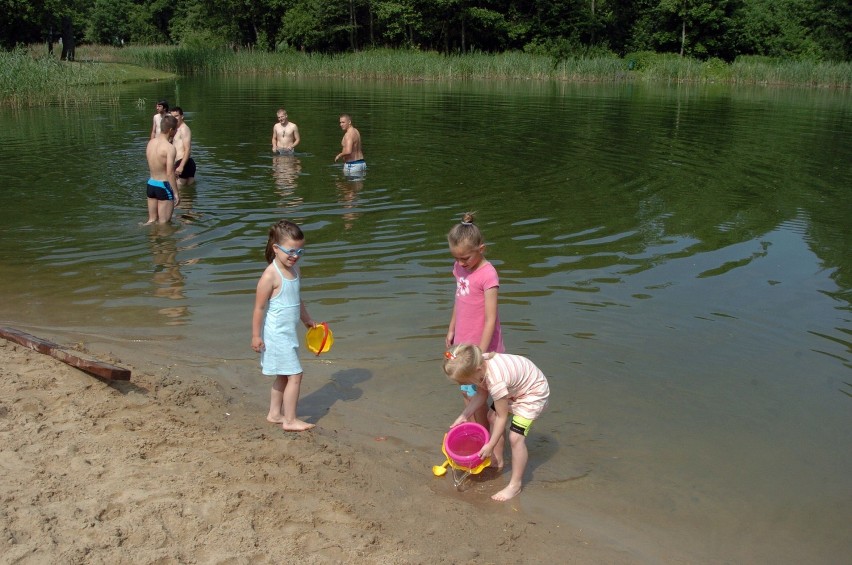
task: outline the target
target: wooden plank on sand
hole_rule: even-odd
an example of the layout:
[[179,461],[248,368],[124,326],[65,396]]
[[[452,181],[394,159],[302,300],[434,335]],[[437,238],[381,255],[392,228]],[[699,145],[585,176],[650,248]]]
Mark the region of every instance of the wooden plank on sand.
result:
[[49,355],[63,362],[90,374],[107,379],[120,380],[130,380],[131,374],[130,370],[106,363],[90,359],[86,359],[58,344],[9,327],[0,327],[0,337],[36,351],[40,353]]

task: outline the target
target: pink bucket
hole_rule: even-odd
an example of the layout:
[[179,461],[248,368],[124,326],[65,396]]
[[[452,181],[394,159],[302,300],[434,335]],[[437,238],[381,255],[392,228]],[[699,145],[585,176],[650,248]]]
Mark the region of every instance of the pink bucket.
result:
[[461,468],[473,469],[482,464],[483,460],[478,455],[483,446],[489,442],[489,433],[487,429],[478,423],[466,422],[450,429],[446,435],[444,441],[445,453],[452,463]]

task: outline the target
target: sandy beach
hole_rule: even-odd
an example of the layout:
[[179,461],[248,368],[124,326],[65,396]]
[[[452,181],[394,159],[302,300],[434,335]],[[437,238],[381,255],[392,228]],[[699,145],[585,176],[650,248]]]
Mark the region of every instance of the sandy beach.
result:
[[2,493],[0,560],[4,563],[474,563],[629,563],[637,559],[577,528],[545,523],[524,513],[517,502],[497,504],[488,499],[506,478],[479,476],[459,493],[449,477],[433,478],[425,461],[415,465],[395,455],[392,438],[374,437],[369,445],[348,445],[344,431],[322,426],[301,434],[286,433],[265,421],[263,412],[234,398],[211,378],[184,379],[166,374],[148,374],[116,359],[97,357],[133,370],[130,382],[106,381],[12,342],[0,339],[0,489]]

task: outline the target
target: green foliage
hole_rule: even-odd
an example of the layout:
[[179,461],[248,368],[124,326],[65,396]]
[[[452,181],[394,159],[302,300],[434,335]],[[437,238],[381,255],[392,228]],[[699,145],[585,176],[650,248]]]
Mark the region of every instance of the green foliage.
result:
[[127,41],[131,40],[129,16],[134,4],[129,0],[95,0],[89,16],[86,32],[86,39],[92,42],[110,45],[120,45],[122,40]]
[[0,46],[8,48],[44,40],[51,29],[58,34],[61,20],[71,21],[78,37],[104,44],[187,44],[189,40],[208,46],[283,51],[292,50],[332,54],[380,46],[454,53],[476,50],[492,53],[518,51],[545,55],[555,62],[611,51],[618,53],[646,51],[683,54],[701,60],[718,58],[728,62],[743,54],[769,55],[804,61],[848,61],[852,52],[852,2],[845,0],[384,0],[117,0],[0,0]]
[[657,67],[665,67],[670,66],[675,63],[681,58],[678,55],[670,53],[657,53],[653,51],[639,51],[626,54],[624,58],[628,63],[629,69],[639,72],[648,70]]
[[296,0],[282,18],[282,23],[276,43],[284,43],[302,50],[339,50],[348,44],[348,6],[340,0]]

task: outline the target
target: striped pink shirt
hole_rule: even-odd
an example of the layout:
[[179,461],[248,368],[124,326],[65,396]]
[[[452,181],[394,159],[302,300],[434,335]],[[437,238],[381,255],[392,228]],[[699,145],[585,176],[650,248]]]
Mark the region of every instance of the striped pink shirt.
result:
[[495,353],[491,358],[486,360],[486,368],[485,383],[489,393],[493,399],[497,400],[508,397],[510,411],[514,414],[533,420],[539,416],[548,403],[549,387],[546,377],[529,359],[518,355]]

